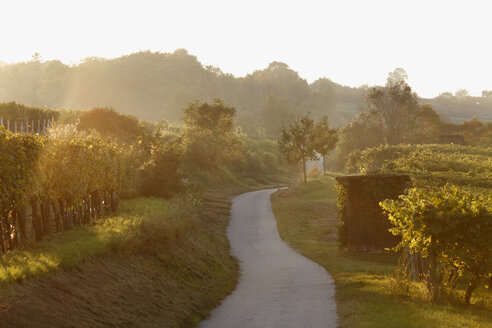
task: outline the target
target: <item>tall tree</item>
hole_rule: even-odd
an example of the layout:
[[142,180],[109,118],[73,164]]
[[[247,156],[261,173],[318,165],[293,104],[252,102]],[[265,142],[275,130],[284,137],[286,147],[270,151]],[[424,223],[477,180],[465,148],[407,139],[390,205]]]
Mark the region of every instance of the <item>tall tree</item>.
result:
[[204,168],[212,168],[238,158],[241,157],[242,141],[241,135],[235,131],[233,118],[236,112],[235,108],[225,104],[221,99],[215,99],[213,103],[202,103],[196,102],[188,105],[184,110],[183,121],[186,127],[184,134],[185,155],[189,156],[189,162],[195,163]]
[[295,110],[285,99],[281,98],[274,94],[270,92],[266,97],[262,107],[260,116],[261,118],[261,125],[265,130],[268,137],[274,138],[278,137],[283,127],[287,125],[291,116]]
[[314,148],[314,142],[315,136],[314,132],[315,128],[314,120],[308,114],[303,117],[297,119],[291,122],[288,128],[282,129],[280,138],[279,139],[279,148],[286,158],[288,163],[293,164],[297,164],[302,163],[304,177],[304,181],[307,182],[306,161],[316,159],[316,152]]
[[366,101],[368,114],[368,118],[374,120],[382,129],[384,133],[385,141],[390,144],[397,144],[402,142],[408,134],[415,126],[417,118],[419,106],[419,99],[417,95],[406,82],[406,73],[401,69],[397,69],[389,75],[385,87],[373,87],[366,96]]
[[321,155],[323,159],[323,174],[326,174],[326,155],[335,148],[336,144],[338,140],[338,128],[329,129],[328,116],[324,115],[316,124],[314,130],[314,147],[315,151]]

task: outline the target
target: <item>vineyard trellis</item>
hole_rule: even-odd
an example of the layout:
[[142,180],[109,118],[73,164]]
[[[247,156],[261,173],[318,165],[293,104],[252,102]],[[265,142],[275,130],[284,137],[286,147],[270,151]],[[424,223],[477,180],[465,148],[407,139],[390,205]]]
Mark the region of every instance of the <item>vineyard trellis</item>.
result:
[[3,252],[16,248],[31,241],[40,241],[46,236],[66,230],[72,229],[76,226],[84,224],[89,224],[104,215],[116,211],[118,204],[118,197],[116,191],[109,193],[102,193],[99,191],[94,191],[79,205],[68,205],[61,200],[57,201],[41,200],[31,199],[29,205],[25,206],[15,206],[11,210],[3,211],[0,220],[0,250]]
[[480,146],[445,145],[431,144],[429,145],[385,145],[355,152],[349,156],[347,166],[350,172],[397,174],[406,174],[411,178],[414,188],[409,189],[396,200],[385,199],[380,205],[388,215],[393,226],[390,230],[393,234],[402,237],[397,249],[406,249],[409,253],[407,266],[414,280],[424,280],[432,299],[436,300],[439,295],[442,283],[455,288],[458,278],[467,279],[467,288],[464,297],[465,304],[470,304],[471,294],[482,281],[488,281],[489,288],[492,282],[492,260],[490,256],[492,249],[492,148]]
[[92,135],[78,133],[73,129],[55,129],[44,135],[13,133],[0,126],[0,252],[6,252],[31,241],[41,241],[46,235],[70,229],[78,225],[91,223],[103,214],[116,211],[118,204],[118,192],[121,180],[121,159],[124,154],[113,141]]
[[26,134],[43,134],[47,132],[52,124],[53,120],[52,119],[34,120],[23,120],[19,121],[15,120],[13,121],[0,117],[0,126],[4,126],[5,130],[15,133]]

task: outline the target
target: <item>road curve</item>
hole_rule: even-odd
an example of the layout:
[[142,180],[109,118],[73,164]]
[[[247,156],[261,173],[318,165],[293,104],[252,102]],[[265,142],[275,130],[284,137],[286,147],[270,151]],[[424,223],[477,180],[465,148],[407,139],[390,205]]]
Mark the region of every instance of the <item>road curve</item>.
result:
[[208,319],[200,323],[199,328],[290,328],[324,328],[337,326],[336,304],[334,299],[335,289],[332,278],[322,267],[292,250],[279,236],[275,219],[271,207],[270,196],[276,189],[251,192],[237,196],[233,200],[231,219],[227,234],[230,241],[232,254],[240,260],[241,275],[236,290],[224,300],[222,304],[212,312]]

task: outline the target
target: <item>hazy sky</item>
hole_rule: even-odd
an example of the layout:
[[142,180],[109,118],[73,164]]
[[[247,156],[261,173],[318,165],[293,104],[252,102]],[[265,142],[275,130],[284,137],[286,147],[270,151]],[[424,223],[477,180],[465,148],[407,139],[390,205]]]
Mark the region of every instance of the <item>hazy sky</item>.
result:
[[11,62],[28,60],[34,52],[39,52],[44,59],[59,59],[66,63],[73,63],[90,56],[111,58],[141,50],[172,52],[178,48],[185,48],[205,65],[218,66],[225,72],[240,76],[265,67],[273,60],[285,62],[310,82],[322,77],[327,77],[338,83],[351,86],[383,84],[389,71],[400,66],[407,71],[410,85],[423,97],[433,97],[442,92],[466,88],[474,95],[480,95],[483,89],[492,90],[492,1],[439,1],[435,0],[419,1],[350,1],[346,0],[334,1],[270,1],[266,0],[230,1],[209,0],[195,1],[150,1],[146,0],[130,1],[89,0],[79,1],[0,0],[0,61]]

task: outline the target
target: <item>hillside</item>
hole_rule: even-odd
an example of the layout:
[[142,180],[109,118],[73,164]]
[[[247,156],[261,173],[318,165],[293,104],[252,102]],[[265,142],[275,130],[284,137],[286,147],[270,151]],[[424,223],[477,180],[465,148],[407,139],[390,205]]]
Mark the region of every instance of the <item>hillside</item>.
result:
[[[164,53],[145,51],[113,59],[87,58],[79,64],[70,66],[58,61],[42,61],[37,57],[30,61],[6,65],[0,64],[0,102],[14,101],[28,105],[54,108],[87,109],[94,107],[111,106],[126,114],[132,114],[142,119],[158,121],[164,118],[176,122],[180,117],[182,108],[187,104],[196,100],[209,101],[220,98],[238,109],[238,120],[243,129],[251,131],[263,127],[268,129],[265,111],[267,96],[274,95],[283,101],[282,106],[288,105],[288,110],[280,114],[272,109],[275,124],[280,124],[278,117],[288,118],[309,111],[316,117],[327,114],[333,126],[344,126],[364,105],[364,95],[367,91],[367,86],[356,88],[346,87],[325,78],[320,79],[310,84],[285,63],[273,62],[266,68],[241,77],[223,73],[220,68],[202,65],[197,58],[182,48],[172,53]],[[475,114],[480,120],[492,121],[492,98],[457,98],[452,96],[422,100],[433,105],[439,114],[447,120],[458,123],[471,119]]]

